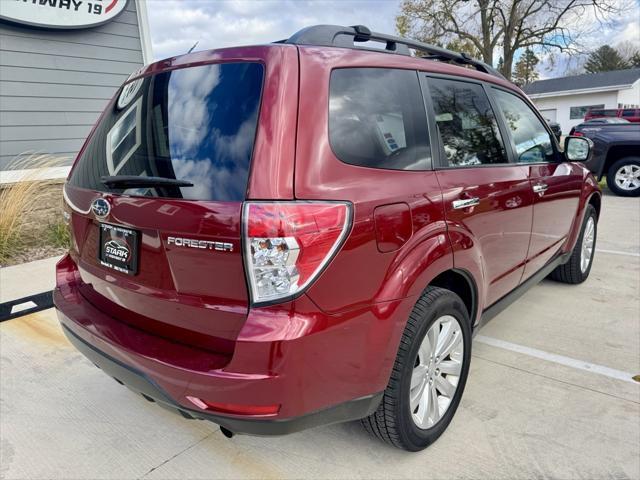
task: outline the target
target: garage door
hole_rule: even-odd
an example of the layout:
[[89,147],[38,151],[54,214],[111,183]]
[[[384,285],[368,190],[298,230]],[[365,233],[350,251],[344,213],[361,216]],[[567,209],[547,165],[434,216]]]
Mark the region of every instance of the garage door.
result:
[[545,110],[540,110],[540,112],[544,118],[550,121],[556,121],[556,114],[557,110],[555,109],[547,109]]

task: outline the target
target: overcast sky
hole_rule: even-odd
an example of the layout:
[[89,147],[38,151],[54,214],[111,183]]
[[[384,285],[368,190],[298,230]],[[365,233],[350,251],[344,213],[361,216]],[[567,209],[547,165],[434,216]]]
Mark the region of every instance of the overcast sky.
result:
[[[395,33],[395,17],[399,10],[400,0],[321,0],[315,1],[293,0],[147,0],[155,59],[159,59],[187,52],[195,42],[199,42],[196,50],[210,49],[228,46],[266,43],[285,38],[305,26],[324,23],[346,25],[361,24],[366,25],[373,30],[388,33]],[[622,15],[610,29],[599,28],[586,42],[596,47],[604,43],[615,44],[622,40],[634,41],[640,45],[640,0],[633,0],[635,7],[626,15]],[[561,58],[558,66],[552,71],[542,69],[541,74],[546,77],[563,73],[565,61]]]

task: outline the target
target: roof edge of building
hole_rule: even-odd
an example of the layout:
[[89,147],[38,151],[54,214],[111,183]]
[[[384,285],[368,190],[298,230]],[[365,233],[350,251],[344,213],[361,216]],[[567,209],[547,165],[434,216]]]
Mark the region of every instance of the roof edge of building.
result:
[[553,97],[557,96],[574,95],[615,91],[628,88],[632,88],[635,82],[628,84],[622,84],[603,87],[595,87],[579,89],[573,89],[549,91],[545,92],[531,93],[524,92],[531,98]]

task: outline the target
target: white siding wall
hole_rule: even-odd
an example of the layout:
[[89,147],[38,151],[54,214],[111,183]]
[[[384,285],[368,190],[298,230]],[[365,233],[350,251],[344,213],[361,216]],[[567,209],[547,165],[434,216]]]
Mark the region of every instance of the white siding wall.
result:
[[15,156],[27,152],[52,153],[72,159],[80,148],[87,134],[108,101],[130,73],[143,65],[142,47],[135,0],[129,0],[126,9],[111,22],[94,28],[75,30],[46,30],[0,22],[0,171],[7,169]]
[[618,100],[618,91],[595,93],[573,95],[567,95],[539,98],[532,98],[532,100],[539,110],[556,109],[557,113],[556,120],[561,126],[563,134],[567,134],[573,126],[581,123],[582,119],[570,119],[570,107],[574,107],[604,104],[605,108],[617,108]]
[[633,83],[632,88],[620,90],[618,96],[618,103],[621,105],[640,107],[640,79]]

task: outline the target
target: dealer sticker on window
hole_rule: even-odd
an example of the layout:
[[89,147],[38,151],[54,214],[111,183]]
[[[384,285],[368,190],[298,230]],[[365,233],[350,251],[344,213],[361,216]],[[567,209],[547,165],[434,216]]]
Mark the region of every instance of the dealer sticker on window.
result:
[[138,261],[138,231],[103,223],[100,227],[98,256],[101,265],[133,276],[137,273]]

